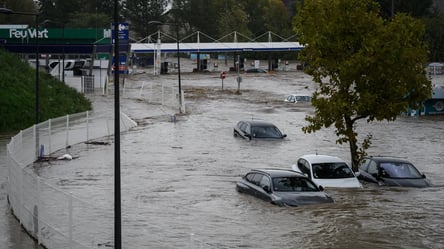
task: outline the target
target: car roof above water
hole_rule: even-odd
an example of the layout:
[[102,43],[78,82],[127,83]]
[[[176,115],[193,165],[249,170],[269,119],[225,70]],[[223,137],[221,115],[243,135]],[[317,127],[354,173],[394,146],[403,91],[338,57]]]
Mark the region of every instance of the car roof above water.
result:
[[340,158],[335,156],[323,155],[311,154],[307,154],[309,155],[304,155],[299,158],[301,158],[305,159],[312,163],[323,163],[340,162],[345,162],[344,160]]
[[377,162],[392,162],[407,163],[411,163],[411,162],[404,158],[395,157],[385,156],[369,156],[364,158],[365,159],[371,159]]
[[239,121],[242,122],[249,123],[250,125],[255,126],[274,126],[274,124],[273,123],[261,120],[247,120],[243,121]]
[[281,169],[268,168],[264,169],[252,169],[251,172],[261,172],[269,175],[272,177],[287,177],[291,176],[298,177],[305,177],[303,174],[292,170],[286,169]]

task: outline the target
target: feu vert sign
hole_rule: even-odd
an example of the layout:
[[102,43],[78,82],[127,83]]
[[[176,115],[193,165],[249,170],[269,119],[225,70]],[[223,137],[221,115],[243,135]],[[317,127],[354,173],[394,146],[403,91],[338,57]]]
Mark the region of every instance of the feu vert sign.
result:
[[9,29],[9,38],[14,39],[25,39],[30,38],[32,39],[37,37],[37,34],[39,39],[45,38],[49,38],[48,35],[48,31],[47,29],[39,30],[38,31],[35,29],[19,29],[11,28],[13,29]]
[[111,39],[111,29],[91,29],[69,28],[61,29],[63,28],[40,28],[37,30],[34,28],[26,28],[14,27],[4,28],[0,26],[0,40],[4,40],[7,43],[33,43],[38,38],[41,43],[50,43],[57,44],[61,43],[72,44],[109,44]]

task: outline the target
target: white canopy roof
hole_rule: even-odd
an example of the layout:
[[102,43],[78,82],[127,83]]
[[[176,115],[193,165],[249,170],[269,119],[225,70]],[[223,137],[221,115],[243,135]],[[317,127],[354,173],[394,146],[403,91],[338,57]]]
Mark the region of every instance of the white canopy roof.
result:
[[[296,42],[214,42],[210,43],[179,43],[179,48],[180,52],[229,52],[252,51],[295,51],[303,49],[303,46]],[[131,52],[136,53],[154,53],[160,45],[161,52],[177,52],[177,43],[163,43],[159,44],[153,43],[131,43]]]

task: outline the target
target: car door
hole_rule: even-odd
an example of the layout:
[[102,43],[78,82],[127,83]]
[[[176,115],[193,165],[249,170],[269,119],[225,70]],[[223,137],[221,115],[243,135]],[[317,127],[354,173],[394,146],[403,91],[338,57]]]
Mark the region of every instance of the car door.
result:
[[242,137],[242,138],[246,139],[249,138],[245,135],[249,133],[247,131],[248,127],[248,124],[246,122],[242,122],[239,126],[240,134]]
[[259,188],[257,197],[265,201],[270,202],[271,202],[271,178],[270,180],[269,176],[263,175],[259,183]]
[[378,179],[377,181],[378,175],[378,167],[377,163],[373,160],[367,158],[363,165],[360,168],[360,179],[364,180],[369,182],[378,183]]
[[309,162],[306,160],[302,158],[298,160],[297,165],[300,171],[301,172],[306,175],[309,179],[312,179],[312,176],[310,168],[311,168]]

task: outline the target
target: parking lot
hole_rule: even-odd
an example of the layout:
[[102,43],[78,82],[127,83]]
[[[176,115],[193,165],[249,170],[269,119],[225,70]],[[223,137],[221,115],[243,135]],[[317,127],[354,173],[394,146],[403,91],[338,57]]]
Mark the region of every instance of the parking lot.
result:
[[[187,114],[176,116],[176,122],[171,122],[169,111],[138,101],[122,99],[122,110],[137,121],[141,126],[121,136],[122,198],[123,248],[357,248],[440,248],[444,243],[443,237],[444,175],[442,170],[443,132],[444,119],[440,117],[400,117],[396,122],[367,124],[363,122],[358,124],[358,133],[373,133],[373,146],[369,149],[370,154],[396,155],[407,158],[425,173],[435,186],[427,189],[390,188],[367,185],[362,189],[325,190],[335,198],[335,203],[291,208],[278,207],[235,191],[235,182],[251,168],[290,168],[299,155],[319,153],[338,156],[349,161],[348,145],[336,145],[334,129],[325,129],[313,134],[304,134],[300,129],[306,124],[304,118],[313,111],[308,103],[293,104],[283,102],[287,94],[296,93],[304,95],[313,91],[316,87],[309,77],[301,72],[277,72],[266,74],[242,74],[241,92],[237,93],[236,73],[229,73],[224,81],[224,91],[218,73],[182,74],[182,84],[185,94]],[[58,161],[40,168],[37,173],[54,184],[78,196],[104,206],[113,207],[113,146],[94,146],[81,144],[70,149],[70,153],[79,158],[71,161]],[[247,141],[233,137],[233,126],[242,119],[259,119],[273,122],[288,136],[284,141]],[[138,91],[141,81],[162,81],[168,84],[177,84],[177,74],[155,76],[145,73],[130,77],[126,82],[126,91]],[[98,96],[95,100],[112,104],[112,96]],[[101,105],[111,109],[113,105]],[[97,244],[110,242],[101,240]]]

